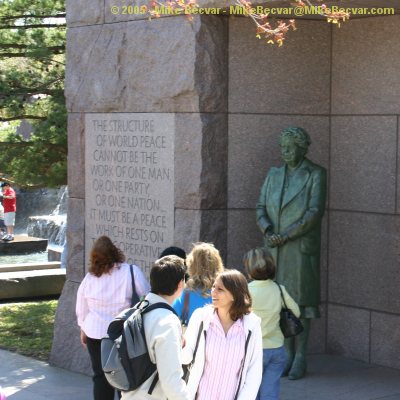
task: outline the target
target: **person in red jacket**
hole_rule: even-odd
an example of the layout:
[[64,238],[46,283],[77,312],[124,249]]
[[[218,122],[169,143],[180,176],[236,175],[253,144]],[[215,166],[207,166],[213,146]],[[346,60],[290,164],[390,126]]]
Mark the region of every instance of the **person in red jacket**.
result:
[[14,190],[8,182],[3,182],[1,185],[3,193],[4,220],[4,222],[7,228],[7,235],[3,237],[2,241],[10,241],[14,240],[14,227],[15,223],[16,203],[16,195]]

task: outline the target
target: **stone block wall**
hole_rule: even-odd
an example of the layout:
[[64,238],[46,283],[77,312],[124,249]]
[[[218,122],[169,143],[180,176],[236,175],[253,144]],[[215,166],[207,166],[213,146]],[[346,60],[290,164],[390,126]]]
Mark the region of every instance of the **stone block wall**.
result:
[[[314,21],[297,21],[298,30],[289,34],[283,47],[271,47],[264,42],[255,38],[255,29],[252,22],[243,18],[231,18],[229,28],[229,141],[228,164],[228,266],[233,267],[242,266],[242,255],[249,249],[263,244],[262,236],[255,222],[255,205],[258,199],[261,187],[270,168],[281,164],[278,140],[279,132],[288,126],[301,126],[309,132],[313,143],[310,147],[308,157],[317,163],[329,169],[330,155],[330,104],[331,28],[327,23]],[[328,211],[324,219],[324,235],[321,258],[321,293],[322,303],[321,310],[322,318],[313,323],[310,345],[312,352],[324,352],[326,348],[327,280],[327,236],[329,216]]]
[[329,352],[364,361],[399,368],[396,356],[400,349],[400,306],[396,292],[400,282],[398,271],[400,262],[399,167],[399,134],[400,75],[397,67],[400,61],[400,45],[396,39],[400,33],[400,16],[380,18],[351,20],[338,29],[324,22],[310,21],[297,21],[298,31],[289,34],[284,46],[280,48],[267,46],[254,38],[254,28],[250,21],[237,18],[229,21],[229,136],[228,169],[228,266],[241,265],[241,258],[246,250],[262,244],[262,238],[255,224],[255,206],[261,185],[269,168],[280,163],[277,141],[279,130],[290,125],[300,125],[310,133],[313,143],[310,148],[309,158],[328,168],[328,200],[324,226],[321,262],[321,280],[322,318],[312,324],[310,352]]
[[261,186],[269,168],[280,163],[277,134],[288,125],[300,125],[309,132],[313,141],[308,157],[328,169],[329,188],[326,214],[324,218],[321,263],[321,319],[313,323],[310,352],[330,352],[369,362],[399,368],[400,319],[398,289],[400,208],[399,161],[400,75],[397,70],[400,59],[400,16],[348,21],[340,30],[322,21],[298,21],[298,31],[290,32],[283,48],[271,47],[257,40],[253,23],[246,18],[196,17],[191,24],[180,16],[149,21],[131,16],[115,16],[110,13],[110,1],[97,0],[85,10],[77,0],[67,0],[67,18],[68,26],[66,94],[69,113],[69,170],[68,255],[67,280],[58,308],[51,362],[76,371],[89,371],[88,358],[81,348],[74,314],[76,291],[85,273],[85,173],[85,115],[89,113],[172,113],[175,119],[175,186],[174,232],[175,244],[188,249],[191,243],[200,240],[215,242],[225,258],[227,266],[241,268],[244,251],[263,243],[255,223],[255,206]]
[[175,120],[174,201],[174,244],[189,249],[192,243],[201,240],[214,241],[225,257],[227,244],[227,103],[227,50],[228,18],[196,17],[191,24],[182,16],[163,18],[151,21],[124,17],[118,18],[110,14],[109,5],[99,1],[89,7],[90,12],[82,11],[82,4],[72,0],[67,2],[67,21],[68,25],[66,81],[65,90],[69,115],[68,133],[69,137],[69,178],[70,198],[68,216],[68,251],[67,279],[57,312],[55,334],[51,357],[51,363],[73,370],[90,373],[90,366],[86,352],[81,348],[75,314],[76,293],[87,267],[85,243],[85,197],[91,186],[85,180],[85,115],[89,113],[159,113],[172,114]]
[[400,33],[400,15],[385,18],[361,19],[345,25],[339,30],[333,30],[333,48],[331,103],[331,164],[329,256],[328,316],[328,351],[376,364],[399,368],[399,362],[395,355],[400,351],[400,310],[397,292],[400,282],[398,271],[400,262],[400,234],[399,194],[400,177],[398,168],[399,152],[400,76],[397,66],[400,61],[400,43],[395,39]]

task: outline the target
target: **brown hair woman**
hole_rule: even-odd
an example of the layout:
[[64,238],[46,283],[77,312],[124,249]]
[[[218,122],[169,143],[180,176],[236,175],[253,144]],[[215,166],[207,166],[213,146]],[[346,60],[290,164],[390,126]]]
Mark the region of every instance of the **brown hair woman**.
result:
[[[263,376],[257,400],[279,400],[280,380],[287,361],[287,355],[284,346],[284,338],[279,325],[280,313],[282,306],[281,292],[278,286],[274,281],[276,272],[275,262],[272,256],[266,248],[257,248],[246,253],[244,257],[244,264],[250,276],[254,280],[249,284],[249,288],[253,302],[253,310],[261,319],[263,350]],[[297,304],[287,292],[284,286],[280,286],[285,300],[285,304],[290,308],[297,317],[301,314]]]
[[[197,309],[193,314],[185,335],[186,344],[183,350],[183,363],[188,364],[193,362],[188,382],[188,388],[192,399],[203,400],[215,399],[224,400],[255,400],[262,377],[262,349],[260,319],[251,310],[251,298],[246,279],[241,272],[234,270],[226,270],[218,275],[211,289],[212,305]],[[195,353],[197,338],[199,338],[196,352]]]
[[[89,271],[80,285],[77,294],[76,313],[81,332],[81,342],[88,349],[94,374],[93,379],[93,388],[94,400],[114,400],[114,388],[109,385],[102,370],[100,346],[101,338],[106,335],[108,326],[112,319],[123,310],[130,306],[133,298],[146,295],[150,289],[149,285],[139,267],[125,263],[125,257],[121,250],[115,246],[109,237],[101,236],[95,241],[91,250]],[[132,284],[134,280],[135,294]]]

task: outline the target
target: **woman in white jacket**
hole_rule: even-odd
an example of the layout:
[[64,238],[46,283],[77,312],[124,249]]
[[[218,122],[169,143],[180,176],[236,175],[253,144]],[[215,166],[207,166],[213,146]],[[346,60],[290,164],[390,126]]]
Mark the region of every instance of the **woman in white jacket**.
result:
[[183,364],[192,364],[188,382],[188,389],[192,399],[201,400],[255,400],[262,379],[262,341],[260,319],[250,311],[251,300],[246,279],[238,270],[226,270],[217,276],[211,291],[212,305],[197,309],[191,317],[185,336],[186,343],[183,352]]

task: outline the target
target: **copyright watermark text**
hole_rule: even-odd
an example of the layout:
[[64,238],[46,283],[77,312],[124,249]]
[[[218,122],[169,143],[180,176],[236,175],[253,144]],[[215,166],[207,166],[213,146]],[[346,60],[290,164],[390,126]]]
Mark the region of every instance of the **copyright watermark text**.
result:
[[[159,6],[155,7],[155,11],[160,15],[174,15],[181,14],[204,15],[242,15],[259,14],[273,16],[302,17],[309,15],[320,15],[338,13],[347,13],[354,16],[361,16],[395,15],[395,9],[387,7],[345,7],[333,6],[329,7],[319,6],[276,7],[272,7],[256,6],[249,9],[239,5],[233,5],[228,8],[212,7],[193,7],[182,9],[165,6]],[[145,15],[148,11],[148,7],[143,5],[142,6],[132,5],[113,5],[109,7],[112,15]]]

